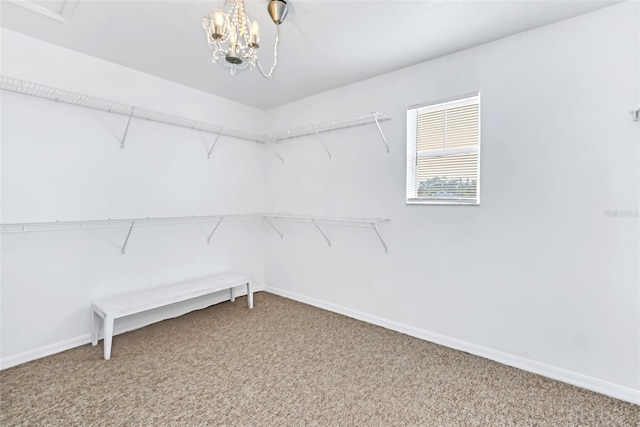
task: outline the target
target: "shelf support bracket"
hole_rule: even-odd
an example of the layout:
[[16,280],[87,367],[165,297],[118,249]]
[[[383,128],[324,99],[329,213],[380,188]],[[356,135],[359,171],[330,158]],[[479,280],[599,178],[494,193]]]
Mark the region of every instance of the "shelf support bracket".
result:
[[207,154],[209,160],[211,155],[211,154],[217,143],[219,138],[221,135],[223,131],[223,129],[222,128],[218,134],[217,134],[212,146],[211,147],[208,151]]
[[271,148],[274,153],[278,158],[280,160],[281,164],[284,164],[284,160],[283,158],[278,152],[275,147],[273,140],[269,139],[268,142],[268,144]]
[[313,127],[314,132],[320,142],[324,148],[330,160],[331,158],[332,160],[332,155],[328,148],[324,142],[322,138],[315,127]]
[[134,110],[133,106],[128,117],[128,119],[123,136],[121,140],[120,148],[123,149],[124,149],[125,142],[130,124]]
[[386,148],[387,153],[389,153],[389,144],[382,130],[376,113],[372,113],[373,119],[374,119],[380,134],[382,138]]
[[283,239],[283,235],[267,217],[263,217],[263,218],[272,228],[280,237],[282,239]]
[[630,112],[632,116],[632,120],[635,121],[640,121],[640,109],[635,109],[637,110],[633,110]]
[[311,219],[312,222],[318,230],[322,235],[328,244],[328,246],[331,246],[331,243],[329,239],[323,231],[319,226],[314,219]]
[[381,236],[377,229],[376,225],[377,224],[372,222],[371,225],[372,228],[376,234],[378,238],[382,244],[385,250],[385,253],[388,253],[388,248]]
[[125,250],[131,234],[133,228],[135,223],[135,221],[132,221],[130,226],[126,237],[123,245],[121,249],[121,255],[123,255],[125,254]]
[[224,216],[222,216],[218,221],[210,234],[207,239],[207,244],[209,244],[211,239],[213,235],[216,231],[220,224],[224,218]]

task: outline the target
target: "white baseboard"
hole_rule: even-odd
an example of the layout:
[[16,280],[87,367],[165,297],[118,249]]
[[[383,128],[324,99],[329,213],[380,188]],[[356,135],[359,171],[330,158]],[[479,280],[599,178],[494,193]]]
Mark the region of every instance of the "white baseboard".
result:
[[[0,370],[7,369],[31,361],[58,353],[87,344],[91,343],[91,334],[87,333],[73,338],[46,345],[35,349],[30,350],[17,354],[0,358]],[[120,325],[116,324],[114,328],[114,335],[116,335],[140,328],[159,321],[159,320],[150,321],[143,321],[134,323],[124,323]],[[186,311],[168,312],[162,320],[178,316],[194,310],[205,308],[206,306],[201,307],[195,306]],[[236,290],[236,296],[240,297],[247,294],[246,289],[242,288]],[[253,288],[254,293],[264,290],[264,285],[254,285]],[[221,298],[218,302],[213,302],[215,304],[229,299]]]
[[45,346],[0,359],[0,370],[10,368],[24,363],[71,349],[91,342],[91,334],[87,333],[77,337],[50,344]]
[[410,326],[335,304],[298,294],[284,289],[267,285],[263,288],[267,292],[310,305],[395,331],[444,346],[476,355],[510,366],[540,375],[625,401],[640,405],[640,390],[637,390],[546,364],[489,348]]

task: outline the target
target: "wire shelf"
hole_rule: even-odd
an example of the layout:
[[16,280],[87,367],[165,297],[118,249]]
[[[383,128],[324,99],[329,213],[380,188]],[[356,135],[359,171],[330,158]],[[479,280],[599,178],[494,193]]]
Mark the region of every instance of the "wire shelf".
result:
[[308,223],[313,223],[331,225],[341,226],[362,227],[369,228],[373,225],[377,225],[383,222],[391,221],[390,219],[382,218],[364,218],[344,217],[340,218],[321,216],[293,215],[294,214],[262,214],[262,218],[273,220],[282,220],[291,222]]
[[85,220],[63,221],[36,222],[14,223],[6,223],[0,224],[1,234],[28,232],[59,231],[84,230],[130,227],[133,222],[137,226],[152,226],[203,223],[211,223],[219,221],[220,218],[229,219],[255,219],[260,217],[255,214],[221,214],[217,215],[193,216],[128,218]]
[[226,220],[235,219],[258,219],[281,220],[296,222],[311,223],[315,222],[319,224],[364,227],[369,227],[373,224],[377,225],[382,222],[390,221],[390,219],[378,218],[338,218],[322,216],[316,216],[284,214],[247,213],[249,214],[225,214],[194,216],[156,217],[94,219],[90,220],[57,221],[39,222],[7,223],[0,224],[1,234],[27,232],[58,231],[129,227],[132,222],[137,226],[151,226],[185,224],[204,223],[211,223],[216,222],[222,218]]
[[130,218],[65,221],[10,223],[0,223],[0,230],[2,234],[33,232],[62,231],[87,230],[111,228],[129,228],[121,249],[121,254],[124,254],[134,227],[186,224],[215,224],[207,239],[208,244],[223,220],[227,221],[236,219],[247,220],[264,220],[282,238],[284,237],[281,231],[271,221],[286,221],[313,224],[331,247],[331,241],[320,226],[322,225],[360,227],[372,229],[387,253],[388,248],[377,228],[379,224],[391,220],[383,218],[359,218],[347,217],[340,218],[332,217],[285,214],[279,213],[275,214],[257,213],[253,214],[224,214],[199,216]]
[[8,91],[77,106],[121,115],[134,118],[161,123],[208,133],[261,143],[265,141],[266,136],[227,128],[207,123],[128,105],[105,99],[82,94],[66,90],[43,85],[6,76],[0,76],[0,89]]
[[[224,127],[129,105],[105,99],[5,76],[0,76],[0,89],[12,92],[81,107],[121,115],[129,118],[120,143],[123,149],[130,123],[132,118],[166,124],[216,135],[216,139],[207,153],[209,158],[220,136],[225,136],[237,139],[261,143],[270,142],[278,142],[315,135],[323,146],[328,156],[332,157],[330,150],[322,139],[321,134],[328,132],[372,124],[376,125],[388,153],[389,144],[379,123],[391,118],[379,112],[373,112],[353,117],[314,124],[302,127],[262,135]],[[282,156],[274,149],[275,155],[284,163]]]
[[379,112],[373,112],[364,114],[358,116],[309,125],[292,129],[275,132],[268,134],[268,140],[275,142],[279,142],[339,130],[345,129],[358,126],[362,126],[390,120],[391,118]]

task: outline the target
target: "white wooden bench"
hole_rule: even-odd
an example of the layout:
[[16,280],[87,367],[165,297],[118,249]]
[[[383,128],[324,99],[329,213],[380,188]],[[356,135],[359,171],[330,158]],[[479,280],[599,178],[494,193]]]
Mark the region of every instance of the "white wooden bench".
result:
[[104,299],[92,304],[92,345],[97,345],[100,319],[101,317],[104,328],[104,360],[110,359],[114,320],[118,318],[206,295],[229,289],[231,302],[235,301],[234,287],[246,285],[249,309],[253,308],[253,296],[250,276],[233,273],[225,273],[176,284],[169,285]]

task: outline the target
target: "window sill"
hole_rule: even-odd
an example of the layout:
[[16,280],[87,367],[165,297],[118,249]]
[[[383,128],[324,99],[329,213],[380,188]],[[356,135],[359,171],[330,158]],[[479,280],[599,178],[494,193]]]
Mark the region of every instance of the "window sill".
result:
[[456,201],[448,201],[442,200],[444,201],[424,200],[406,200],[406,205],[446,205],[453,206],[479,206],[481,202],[477,201],[470,202]]

